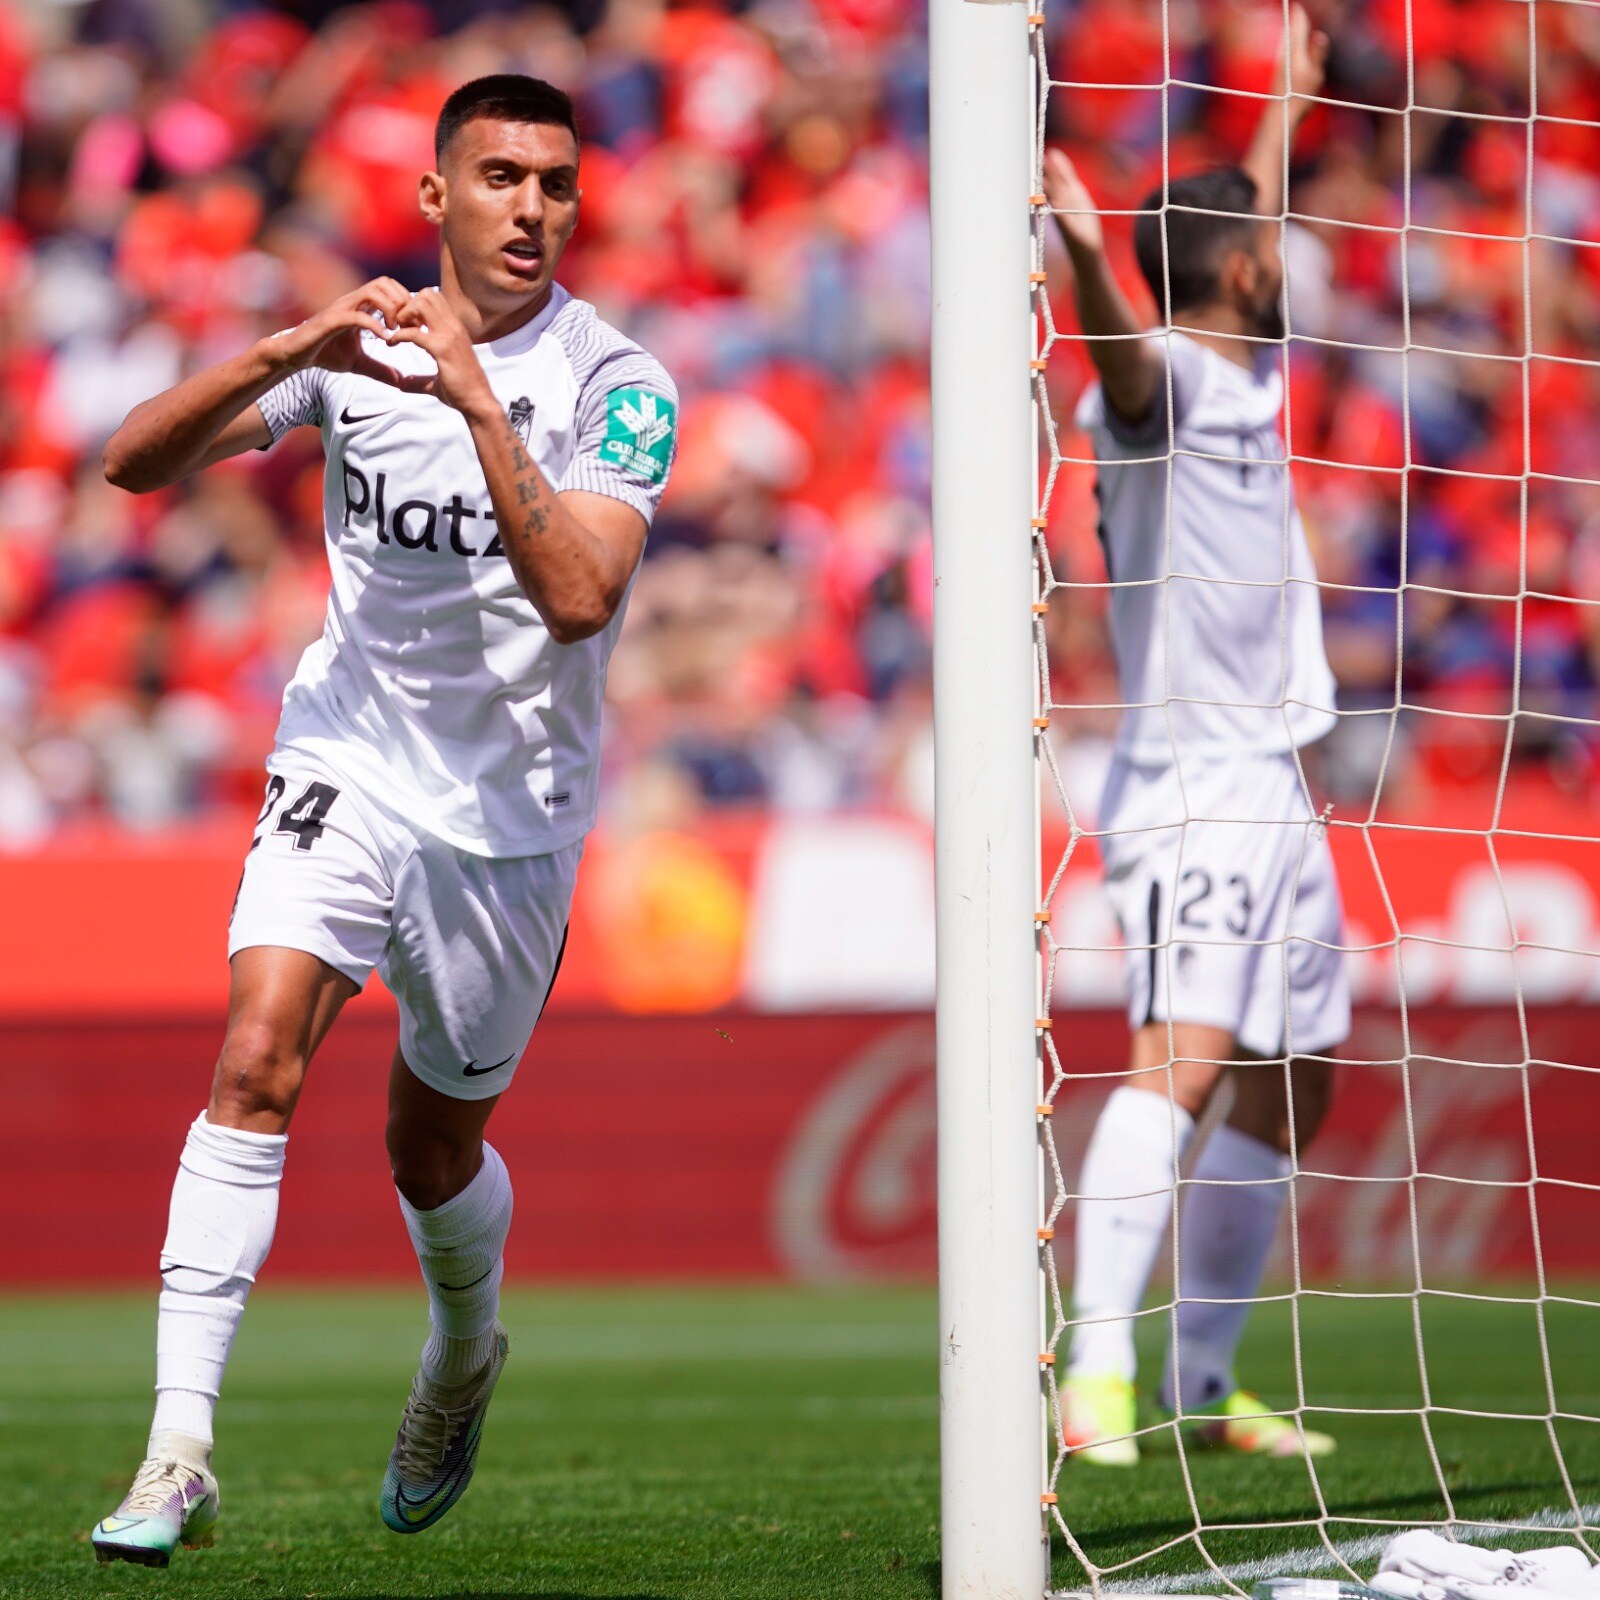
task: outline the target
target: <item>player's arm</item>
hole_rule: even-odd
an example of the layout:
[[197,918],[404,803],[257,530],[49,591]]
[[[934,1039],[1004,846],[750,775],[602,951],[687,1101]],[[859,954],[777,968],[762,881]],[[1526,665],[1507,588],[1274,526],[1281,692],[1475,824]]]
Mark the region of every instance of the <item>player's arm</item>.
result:
[[1313,108],[1313,99],[1321,90],[1329,47],[1328,35],[1313,28],[1303,5],[1292,5],[1287,26],[1286,53],[1281,49],[1272,91],[1274,98],[1268,101],[1242,166],[1257,186],[1257,211],[1265,217],[1282,217],[1284,210],[1284,186],[1287,152],[1300,125]]
[[383,317],[392,319],[406,302],[409,293],[394,279],[382,278],[370,282],[293,328],[258,340],[249,350],[195,374],[134,408],[106,444],[103,463],[107,480],[136,494],[161,489],[222,459],[272,443],[272,433],[255,401],[293,372],[315,365],[338,371],[355,371],[393,383],[394,375],[367,356],[358,343],[362,330],[386,335]]
[[1066,153],[1052,148],[1044,159],[1044,190],[1072,263],[1074,293],[1079,323],[1108,402],[1117,415],[1132,425],[1148,417],[1164,380],[1160,353],[1145,336],[1147,330],[1119,285],[1107,259],[1102,222],[1091,196]]
[[580,491],[557,493],[534,461],[487,380],[465,328],[437,289],[427,289],[411,297],[389,342],[418,344],[434,358],[439,372],[427,380],[408,379],[405,386],[431,392],[460,411],[468,423],[489,490],[503,547],[521,587],[558,643],[572,644],[601,631],[615,615],[642,554],[648,527],[644,516],[626,503],[604,495]]

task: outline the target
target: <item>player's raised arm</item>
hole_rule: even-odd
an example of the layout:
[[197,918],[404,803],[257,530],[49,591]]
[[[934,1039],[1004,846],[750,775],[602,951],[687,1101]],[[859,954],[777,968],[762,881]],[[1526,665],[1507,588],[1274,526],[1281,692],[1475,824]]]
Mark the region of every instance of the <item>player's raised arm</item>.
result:
[[410,298],[387,342],[417,344],[433,357],[439,370],[434,378],[405,380],[405,386],[429,392],[462,412],[468,423],[489,490],[503,545],[519,584],[557,643],[572,644],[600,632],[618,611],[649,532],[646,517],[625,502],[596,494],[557,494],[529,452],[490,385],[473,349],[468,332],[439,289],[427,289]]
[[108,481],[135,494],[158,490],[225,458],[272,443],[273,436],[255,402],[284,378],[309,366],[360,373],[394,383],[394,375],[367,356],[358,343],[361,330],[385,334],[384,318],[393,319],[409,297],[405,288],[392,278],[375,279],[293,328],[258,340],[249,350],[197,373],[135,407],[107,443],[102,464]]
[[1290,10],[1286,39],[1281,47],[1272,91],[1274,98],[1267,103],[1242,167],[1257,186],[1257,212],[1266,217],[1282,217],[1284,208],[1284,188],[1287,153],[1298,127],[1313,108],[1314,98],[1321,90],[1329,47],[1329,36],[1313,28],[1305,7],[1296,3]]
[[1066,154],[1054,148],[1044,155],[1044,189],[1072,263],[1075,299],[1079,321],[1106,396],[1116,414],[1132,424],[1144,419],[1155,401],[1162,378],[1160,355],[1142,335],[1147,332],[1117,281],[1105,253],[1103,225],[1090,194]]

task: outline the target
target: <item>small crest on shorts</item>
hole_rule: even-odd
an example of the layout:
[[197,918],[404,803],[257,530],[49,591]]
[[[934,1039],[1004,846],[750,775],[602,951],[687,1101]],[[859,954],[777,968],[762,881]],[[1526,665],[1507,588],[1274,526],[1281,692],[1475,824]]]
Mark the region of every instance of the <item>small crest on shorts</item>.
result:
[[1176,965],[1176,976],[1179,983],[1186,984],[1191,980],[1197,953],[1192,945],[1179,945],[1175,951]]
[[513,400],[507,408],[508,421],[526,445],[530,443],[532,421],[535,408],[533,402],[526,396]]
[[554,809],[570,805],[571,797],[570,791],[561,791],[547,795],[544,802],[548,808]]

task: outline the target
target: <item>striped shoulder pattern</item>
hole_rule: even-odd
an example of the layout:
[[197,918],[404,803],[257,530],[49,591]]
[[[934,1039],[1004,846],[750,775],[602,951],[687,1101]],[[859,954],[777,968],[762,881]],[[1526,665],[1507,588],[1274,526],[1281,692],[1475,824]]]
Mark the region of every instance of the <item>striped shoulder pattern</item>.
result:
[[305,424],[320,425],[324,419],[325,370],[318,367],[309,367],[290,375],[265,393],[256,401],[275,443],[293,427]]
[[[558,489],[578,489],[622,499],[651,521],[664,489],[675,449],[678,402],[677,389],[661,364],[633,341],[599,318],[589,303],[573,298],[562,307],[547,330],[563,349],[578,385],[574,426],[578,450]],[[641,441],[636,433],[631,441],[617,438],[616,418],[638,416],[638,405],[653,407],[651,426],[665,431],[656,444],[642,451],[633,448]]]

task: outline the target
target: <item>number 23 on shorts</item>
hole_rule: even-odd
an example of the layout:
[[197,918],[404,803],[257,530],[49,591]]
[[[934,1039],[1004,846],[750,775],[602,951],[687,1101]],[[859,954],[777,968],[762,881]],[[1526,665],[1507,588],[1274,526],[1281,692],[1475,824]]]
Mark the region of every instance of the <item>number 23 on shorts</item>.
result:
[[[1208,929],[1212,923],[1208,905],[1215,886],[1212,874],[1204,868],[1190,866],[1180,874],[1176,922],[1180,928]],[[1253,902],[1249,883],[1243,874],[1235,873],[1226,878],[1225,887],[1217,890],[1224,898],[1224,926],[1227,932],[1237,937],[1244,937],[1249,931]]]

